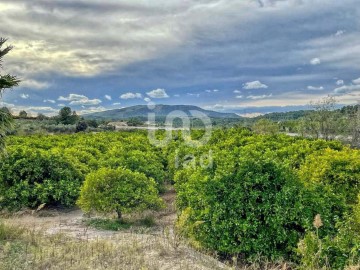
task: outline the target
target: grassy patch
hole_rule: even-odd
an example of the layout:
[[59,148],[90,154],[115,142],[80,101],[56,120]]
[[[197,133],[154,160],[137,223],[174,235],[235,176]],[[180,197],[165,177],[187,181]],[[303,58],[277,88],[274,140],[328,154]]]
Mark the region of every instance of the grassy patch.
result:
[[86,220],[85,223],[88,226],[92,227],[96,229],[104,230],[117,231],[126,229],[130,229],[132,227],[144,227],[148,228],[153,227],[157,224],[152,216],[148,216],[146,217],[138,220],[132,221],[134,220],[121,219],[123,220],[109,219],[105,219],[97,218]]
[[11,226],[9,226],[3,223],[0,223],[0,241],[14,240],[18,238],[24,233],[24,229],[22,228]]
[[152,216],[148,216],[146,217],[141,219],[136,222],[136,225],[142,226],[148,228],[156,226],[156,224],[155,220]]
[[104,219],[97,218],[95,219],[90,219],[85,221],[85,224],[96,229],[106,230],[117,231],[123,229],[129,229],[131,226],[131,224],[124,220]]

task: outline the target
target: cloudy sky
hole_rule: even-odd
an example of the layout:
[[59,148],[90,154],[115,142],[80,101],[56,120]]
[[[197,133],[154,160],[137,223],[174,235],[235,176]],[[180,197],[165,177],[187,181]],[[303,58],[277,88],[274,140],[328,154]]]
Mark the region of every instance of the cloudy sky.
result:
[[190,104],[220,111],[233,111],[248,115],[274,111],[284,111],[306,108],[310,101],[319,99],[328,95],[334,95],[340,104],[355,104],[360,98],[360,6],[358,0],[156,0],[149,1],[141,0],[42,0],[0,0],[0,36],[8,38],[14,49],[5,59],[3,71],[18,75],[22,80],[21,86],[3,95],[2,103],[16,111],[23,109],[33,113],[55,114],[62,106],[68,105],[80,113],[84,113],[153,102],[159,104]]

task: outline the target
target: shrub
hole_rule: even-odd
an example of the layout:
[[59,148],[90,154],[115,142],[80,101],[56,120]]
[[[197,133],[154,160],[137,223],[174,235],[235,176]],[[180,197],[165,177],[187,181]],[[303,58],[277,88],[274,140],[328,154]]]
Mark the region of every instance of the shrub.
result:
[[121,147],[122,148],[117,148],[110,151],[109,155],[105,156],[101,163],[104,166],[108,166],[115,169],[119,167],[124,167],[133,171],[144,173],[147,177],[152,178],[156,181],[159,190],[163,191],[163,186],[165,178],[164,166],[163,165],[160,158],[154,153],[149,150],[148,151],[132,150],[127,150]]
[[300,169],[299,174],[303,182],[308,186],[321,185],[331,193],[336,194],[341,198],[345,199],[347,203],[352,204],[357,203],[357,196],[360,189],[360,151],[346,148],[341,151],[337,151],[328,149],[315,153],[307,157],[305,164]]
[[60,204],[66,206],[74,205],[79,194],[80,187],[83,180],[83,175],[74,167],[72,163],[61,155],[25,147],[9,147],[7,156],[0,165],[0,199],[2,207],[14,210],[23,207],[35,207],[43,203],[50,204]]
[[241,254],[247,258],[259,255],[273,259],[292,256],[297,243],[311,223],[312,218],[317,211],[327,216],[327,230],[331,231],[335,214],[331,213],[337,202],[325,196],[318,199],[316,193],[309,193],[297,179],[295,174],[280,163],[275,161],[271,157],[253,156],[245,155],[233,165],[225,164],[227,173],[215,162],[215,173],[209,173],[200,169],[185,170],[178,172],[175,179],[178,197],[177,204],[181,211],[179,226],[181,231],[192,239],[199,246],[228,255]]
[[75,132],[77,133],[79,132],[86,131],[86,130],[88,127],[88,125],[86,121],[82,120],[77,123]]
[[80,193],[80,197],[77,204],[86,212],[93,210],[100,212],[107,213],[115,211],[120,219],[122,218],[122,214],[134,211],[142,211],[148,209],[157,209],[162,207],[163,203],[158,194],[155,181],[151,178],[147,178],[144,174],[121,168],[117,169],[110,169],[102,168],[95,172],[89,174],[86,179]]

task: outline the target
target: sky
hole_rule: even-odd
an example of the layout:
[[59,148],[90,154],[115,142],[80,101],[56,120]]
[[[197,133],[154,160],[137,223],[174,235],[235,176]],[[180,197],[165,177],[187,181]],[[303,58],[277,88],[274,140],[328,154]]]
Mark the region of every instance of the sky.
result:
[[14,48],[4,59],[2,74],[10,73],[22,79],[20,86],[4,94],[0,103],[15,112],[25,110],[32,114],[42,113],[50,115],[56,114],[62,106],[69,106],[81,114],[142,104],[188,104],[218,111],[235,112],[245,116],[250,116],[277,111],[289,111],[309,108],[309,103],[331,95],[342,105],[355,104],[360,100],[360,6],[358,0],[154,0],[82,0],[0,0],[0,36],[5,37]]

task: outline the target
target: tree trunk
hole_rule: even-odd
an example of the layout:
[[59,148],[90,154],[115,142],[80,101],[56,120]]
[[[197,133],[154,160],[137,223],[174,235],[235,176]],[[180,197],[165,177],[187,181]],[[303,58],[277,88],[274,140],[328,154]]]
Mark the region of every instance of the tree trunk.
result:
[[121,220],[122,219],[122,215],[121,210],[116,210],[117,216],[118,216],[118,220]]

